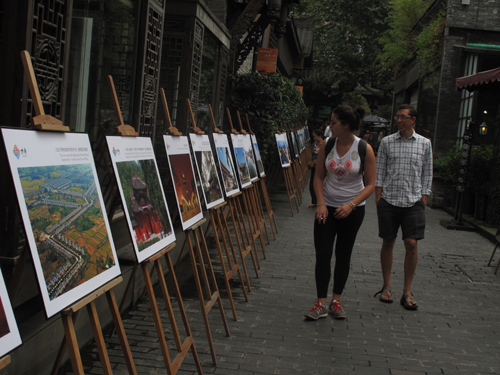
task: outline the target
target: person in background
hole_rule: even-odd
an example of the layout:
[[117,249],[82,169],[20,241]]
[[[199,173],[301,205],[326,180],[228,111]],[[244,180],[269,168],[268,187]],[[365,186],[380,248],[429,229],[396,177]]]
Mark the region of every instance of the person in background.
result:
[[312,138],[314,142],[312,147],[311,170],[311,174],[310,178],[309,189],[311,196],[312,203],[308,208],[312,208],[316,207],[317,201],[316,195],[314,189],[314,178],[316,167],[316,163],[321,143],[322,143],[325,138],[321,129],[314,129]]
[[380,301],[386,303],[393,303],[390,279],[393,259],[393,249],[400,225],[405,249],[403,293],[400,302],[403,307],[408,310],[417,310],[418,306],[413,297],[411,286],[417,264],[418,256],[417,241],[424,238],[425,224],[425,208],[428,197],[431,192],[433,159],[432,154],[432,148],[430,140],[416,133],[413,127],[417,117],[417,112],[413,106],[405,104],[400,106],[395,118],[398,132],[383,138],[379,147],[377,159],[375,197],[377,207],[379,234],[383,241],[380,255],[383,280],[383,288],[374,295],[380,294]]
[[[372,148],[362,140],[354,135],[366,111],[361,106],[355,110],[348,106],[341,106],[333,110],[330,124],[332,135],[337,140],[332,144],[331,151],[326,152],[326,142],[321,143],[317,160],[314,184],[315,191],[317,198],[317,206],[314,225],[314,240],[316,259],[315,270],[316,292],[317,297],[311,310],[305,313],[305,318],[315,320],[326,317],[329,311],[337,319],[344,319],[346,314],[341,305],[340,299],[349,275],[351,256],[356,236],[364,218],[365,210],[365,201],[373,192],[375,188],[375,157]],[[335,239],[335,264],[333,282],[333,296],[327,308],[326,302],[331,275],[331,261]],[[360,156],[360,141],[366,147]],[[362,172],[364,168],[364,179]]]

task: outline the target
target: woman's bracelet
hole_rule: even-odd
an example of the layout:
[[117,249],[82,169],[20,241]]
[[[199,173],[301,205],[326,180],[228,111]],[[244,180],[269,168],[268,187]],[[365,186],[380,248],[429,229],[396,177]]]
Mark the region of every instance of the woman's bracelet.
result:
[[351,201],[348,202],[348,203],[352,209],[353,210],[355,210],[356,209],[356,205]]
[[326,204],[317,204],[317,206],[325,206],[326,208]]

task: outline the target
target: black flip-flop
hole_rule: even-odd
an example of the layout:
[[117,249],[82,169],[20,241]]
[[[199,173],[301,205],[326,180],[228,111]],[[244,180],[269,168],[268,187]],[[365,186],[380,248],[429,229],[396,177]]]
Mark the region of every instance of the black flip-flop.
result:
[[[380,291],[375,294],[374,297],[380,294],[379,300],[384,303],[393,303],[392,292],[388,287],[383,287]],[[383,294],[383,293],[386,289],[390,294],[391,295]],[[389,297],[391,299],[384,299],[383,300],[382,295]]]

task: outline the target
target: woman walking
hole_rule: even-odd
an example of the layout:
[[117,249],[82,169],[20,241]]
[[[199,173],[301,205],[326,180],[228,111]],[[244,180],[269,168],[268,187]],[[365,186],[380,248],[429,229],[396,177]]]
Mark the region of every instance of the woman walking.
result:
[[[356,236],[364,218],[365,210],[365,200],[374,192],[376,170],[374,153],[372,147],[353,134],[360,125],[365,113],[363,108],[359,107],[355,110],[348,106],[341,106],[333,110],[330,125],[333,139],[329,139],[321,144],[317,161],[314,184],[317,201],[316,218],[314,224],[314,239],[316,255],[315,275],[317,298],[311,310],[304,314],[306,318],[315,320],[326,317],[329,311],[335,319],[344,319],[346,314],[341,305],[340,299],[349,274],[351,256]],[[326,304],[329,283],[331,276],[331,262],[335,239],[335,262],[333,282],[333,296],[327,308]]]
[[314,189],[314,177],[316,168],[316,164],[319,151],[321,143],[325,138],[321,129],[314,129],[312,138],[314,142],[312,147],[311,170],[310,181],[309,185],[309,189],[311,196],[312,203],[308,208],[312,208],[316,207],[317,201],[316,195]]

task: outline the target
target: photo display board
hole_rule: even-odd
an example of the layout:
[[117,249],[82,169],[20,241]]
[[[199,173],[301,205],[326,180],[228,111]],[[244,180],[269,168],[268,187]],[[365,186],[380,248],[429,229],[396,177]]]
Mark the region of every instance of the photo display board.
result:
[[235,167],[232,158],[230,149],[229,144],[228,136],[225,134],[221,134],[213,133],[213,138],[216,149],[219,165],[221,175],[227,198],[228,197],[232,196],[240,191],[237,180]]
[[249,167],[250,178],[252,182],[258,179],[259,176],[257,168],[257,164],[255,158],[253,150],[252,142],[250,134],[244,134],[246,135],[242,135],[243,139],[243,146],[247,163],[248,169]]
[[1,270],[0,271],[0,358],[4,356],[14,349],[19,346],[22,342],[15,319],[12,307]]
[[208,135],[189,134],[189,136],[195,157],[198,173],[207,208],[208,209],[224,202],[224,199],[212,151]]
[[165,135],[163,136],[172,179],[175,191],[176,200],[183,229],[184,231],[195,224],[203,218],[203,214],[196,184],[196,180],[190,153],[188,136],[175,136]]
[[295,132],[294,133],[293,131],[289,133],[290,135],[291,142],[294,153],[296,159],[299,155],[299,149]]
[[253,134],[252,133],[251,138],[254,149],[255,157],[259,172],[259,174],[261,177],[265,175],[265,173],[262,160],[259,149],[256,136]]
[[120,275],[120,271],[95,167],[88,135],[81,133],[47,132],[19,129],[2,128],[2,133],[23,221],[46,313],[49,318]]
[[244,140],[243,135],[237,134],[231,134],[231,139],[233,147],[234,158],[238,171],[240,182],[241,187],[244,188],[251,185],[251,179],[244,148]]
[[282,133],[284,134],[275,134],[276,139],[277,143],[280,160],[282,167],[286,167],[290,166],[290,157],[287,140],[287,136],[286,133]]
[[135,137],[107,136],[106,139],[122,202],[136,257],[139,263],[149,258],[175,241],[175,235],[163,189],[161,183],[151,140],[149,137]]

